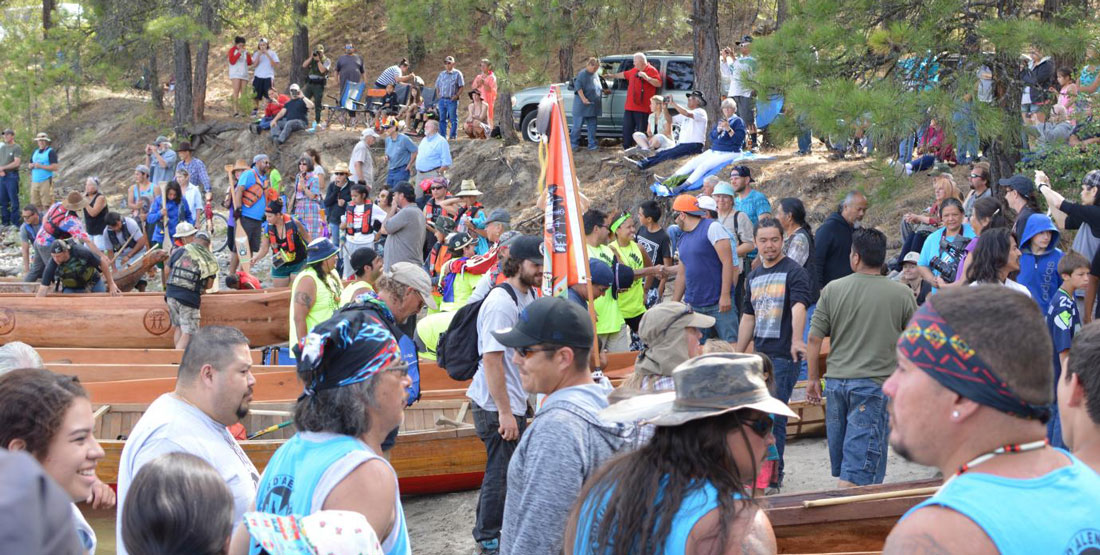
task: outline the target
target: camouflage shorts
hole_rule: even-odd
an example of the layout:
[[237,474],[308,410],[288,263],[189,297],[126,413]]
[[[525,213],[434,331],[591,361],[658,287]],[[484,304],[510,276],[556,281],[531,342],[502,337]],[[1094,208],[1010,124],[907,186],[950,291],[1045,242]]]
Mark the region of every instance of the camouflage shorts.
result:
[[169,309],[171,324],[177,327],[184,333],[191,335],[195,334],[198,330],[200,326],[200,309],[187,306],[181,303],[177,299],[171,298],[167,298],[167,302]]

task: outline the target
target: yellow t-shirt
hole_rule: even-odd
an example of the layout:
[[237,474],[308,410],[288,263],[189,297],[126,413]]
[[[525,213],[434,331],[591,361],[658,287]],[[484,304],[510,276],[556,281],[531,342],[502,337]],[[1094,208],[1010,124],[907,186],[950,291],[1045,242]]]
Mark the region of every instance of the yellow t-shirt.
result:
[[[645,313],[644,295],[644,279],[636,276],[632,285],[628,290],[620,292],[618,296],[618,304],[623,318],[632,318]],[[635,271],[644,268],[644,260],[639,245],[632,240],[627,246],[622,246],[615,240],[610,246],[619,254],[620,260]]]

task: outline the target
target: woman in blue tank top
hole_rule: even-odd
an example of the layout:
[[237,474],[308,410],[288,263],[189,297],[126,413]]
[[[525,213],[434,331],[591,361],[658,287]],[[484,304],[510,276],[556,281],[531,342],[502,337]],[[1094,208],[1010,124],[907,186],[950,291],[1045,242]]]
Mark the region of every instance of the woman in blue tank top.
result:
[[601,419],[627,422],[641,420],[658,426],[650,444],[607,463],[585,486],[566,530],[566,554],[619,555],[661,553],[726,553],[728,545],[753,545],[765,552],[776,552],[775,536],[765,514],[747,497],[754,478],[772,443],[772,414],[794,415],[784,403],[770,396],[759,355],[711,354],[688,360],[674,370],[675,392],[641,396],[617,403],[601,412]]

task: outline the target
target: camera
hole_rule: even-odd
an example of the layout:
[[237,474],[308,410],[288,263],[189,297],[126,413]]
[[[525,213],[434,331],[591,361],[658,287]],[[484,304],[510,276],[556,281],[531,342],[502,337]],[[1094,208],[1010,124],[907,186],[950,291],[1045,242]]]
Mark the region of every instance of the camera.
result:
[[[931,269],[939,272],[939,277],[948,283],[953,283],[958,270],[959,264],[963,257],[966,253],[965,246],[969,243],[969,239],[963,238],[956,238],[955,240],[949,241],[941,238],[941,254],[930,261],[929,266]],[[945,254],[948,258],[947,260],[943,259]]]

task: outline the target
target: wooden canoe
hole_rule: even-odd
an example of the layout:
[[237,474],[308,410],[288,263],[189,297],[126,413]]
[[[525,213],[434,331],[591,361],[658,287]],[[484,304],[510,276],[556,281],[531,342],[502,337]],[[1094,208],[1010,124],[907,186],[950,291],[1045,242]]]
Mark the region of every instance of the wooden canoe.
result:
[[[127,348],[171,348],[173,343],[168,309],[161,292],[127,293],[118,298],[104,294],[56,295],[40,298],[25,294],[0,294],[0,342],[21,341],[36,347]],[[290,291],[284,288],[256,291],[222,292],[204,295],[202,301],[202,324],[233,326],[245,333],[254,347],[285,343],[288,339]]]
[[[485,448],[474,432],[469,402],[460,400],[419,401],[405,410],[405,419],[400,429],[396,444],[390,454],[390,462],[397,472],[401,494],[447,493],[480,487],[486,462]],[[96,421],[95,434],[106,453],[97,466],[97,476],[107,484],[116,484],[120,457],[126,438],[148,405],[142,404],[110,404]],[[240,446],[262,473],[273,453],[296,431],[291,425],[266,435],[261,439],[240,441]],[[242,422],[250,434],[287,420],[285,415],[251,414]],[[251,408],[258,411],[292,411],[292,403],[254,403]]]
[[[139,281],[157,264],[162,262],[168,258],[168,254],[162,250],[158,249],[146,253],[126,268],[120,271],[116,271],[113,276],[116,284],[122,292],[132,291]],[[33,294],[38,291],[39,283],[35,282],[3,281],[0,285],[0,293],[12,293]]]
[[[179,365],[182,360],[183,350],[171,349],[98,349],[74,348],[35,348],[36,351],[47,365],[56,364],[117,365]],[[254,349],[249,352],[253,364],[263,364],[263,351],[259,349]]]
[[[878,552],[882,550],[887,536],[898,520],[907,511],[931,495],[925,489],[942,485],[942,479],[932,479],[804,493],[786,494],[767,497],[762,500],[776,535],[779,553],[829,553]],[[820,507],[807,507],[803,504],[807,501],[891,492],[897,495],[884,498]]]

